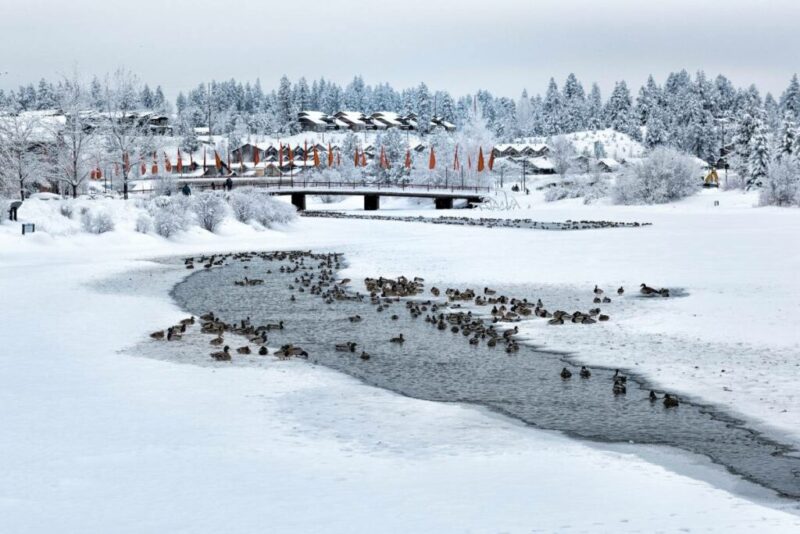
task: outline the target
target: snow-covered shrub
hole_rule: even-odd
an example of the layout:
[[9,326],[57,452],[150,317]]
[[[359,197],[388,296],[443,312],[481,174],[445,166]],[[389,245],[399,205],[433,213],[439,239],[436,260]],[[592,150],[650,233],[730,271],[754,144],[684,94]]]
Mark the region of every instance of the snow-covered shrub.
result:
[[192,209],[196,216],[198,221],[203,228],[211,232],[215,231],[225,218],[227,207],[221,196],[213,192],[206,191],[198,194],[193,197],[191,205]]
[[71,219],[73,215],[74,211],[74,207],[73,203],[69,200],[63,200],[60,205],[60,214],[66,218]]
[[584,198],[584,203],[589,203],[608,194],[608,182],[605,178],[597,175],[586,177],[577,177],[573,180],[568,182],[566,181],[549,188],[545,191],[544,198],[545,202],[551,202],[569,198]]
[[164,174],[157,177],[152,181],[153,195],[156,196],[170,195],[178,192],[178,188],[176,178],[171,174]]
[[228,203],[236,219],[241,222],[245,223],[255,218],[257,214],[258,199],[256,198],[256,194],[253,188],[249,187],[238,188],[230,193],[227,197]]
[[268,195],[260,195],[256,197],[258,200],[255,219],[259,223],[265,227],[271,227],[276,224],[285,224],[297,217],[296,209],[293,205],[280,201]]
[[191,223],[191,216],[189,212],[189,203],[187,198],[182,196],[160,196],[152,199],[148,207],[148,210],[153,219],[153,227],[157,234],[163,237],[169,237],[179,232],[187,229]]
[[790,158],[782,158],[781,161],[773,161],[769,168],[766,176],[762,182],[759,201],[761,205],[765,205],[786,206],[800,203],[800,166]]
[[135,224],[135,228],[136,232],[145,234],[151,232],[153,228],[153,218],[146,212],[141,212],[137,217]]
[[113,218],[108,210],[98,207],[88,207],[82,210],[81,221],[81,226],[84,231],[95,234],[102,234],[108,232],[113,231],[115,226]]
[[[320,172],[318,177],[314,179],[323,182],[339,182],[343,181],[342,174],[335,168],[326,168]],[[343,200],[343,197],[339,195],[319,195],[320,200],[324,203],[329,204],[339,202]]]
[[613,192],[614,201],[618,204],[650,204],[665,203],[681,199],[695,193],[701,187],[700,170],[694,159],[684,155],[673,149],[660,147],[653,150],[648,157],[638,163],[632,164],[621,171],[618,176]]

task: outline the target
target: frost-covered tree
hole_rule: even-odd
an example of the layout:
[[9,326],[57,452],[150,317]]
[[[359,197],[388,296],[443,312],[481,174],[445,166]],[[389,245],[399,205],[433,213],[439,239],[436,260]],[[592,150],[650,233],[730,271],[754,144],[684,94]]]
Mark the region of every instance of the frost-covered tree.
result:
[[575,163],[575,159],[577,155],[577,151],[573,143],[566,136],[558,136],[551,139],[549,144],[550,150],[549,155],[554,167],[555,172],[564,178],[571,169]]
[[[639,94],[636,103],[635,112],[640,125],[648,125],[649,130],[649,122],[652,115],[660,111],[662,103],[661,90],[655,81],[652,75],[649,75],[646,84],[640,88]],[[662,119],[662,127],[666,127],[665,126]]]
[[294,102],[292,96],[292,87],[288,77],[284,75],[281,79],[276,99],[276,106],[277,104],[276,114],[278,122],[278,129],[279,133],[288,134],[296,133],[297,117]]
[[[46,171],[45,153],[37,147],[46,139],[55,139],[58,132],[49,132],[41,122],[38,116],[29,112],[3,114],[0,118],[0,189],[8,193],[15,190],[23,201],[34,180],[42,178]],[[0,211],[0,218],[5,215]]]
[[769,167],[768,171],[763,180],[760,192],[760,204],[782,206],[795,205],[800,203],[800,164],[794,160],[789,158],[785,158],[779,161],[774,161]]
[[786,159],[791,159],[795,157],[795,153],[798,134],[797,126],[794,122],[790,113],[787,113],[785,116],[777,136],[777,143],[775,159],[779,161]]
[[780,110],[784,116],[788,113],[795,122],[800,122],[800,83],[797,74],[794,74],[789,85],[780,98]]
[[587,101],[587,128],[593,130],[599,130],[605,128],[605,120],[603,116],[603,103],[600,89],[597,83],[593,83]]
[[657,204],[675,201],[695,193],[701,187],[700,170],[694,160],[671,148],[660,147],[651,151],[643,161],[625,167],[619,174],[612,193],[615,202],[619,204]]
[[205,191],[192,196],[191,208],[202,228],[203,228],[213,233],[223,221],[227,212],[227,207],[222,197],[215,192],[209,191]]
[[621,81],[616,83],[615,87],[605,107],[605,118],[608,126],[620,132],[625,133],[636,139],[640,139],[641,135],[633,112],[631,95],[625,82]]
[[417,116],[417,130],[421,136],[429,132],[430,128],[430,124],[433,114],[433,106],[430,92],[426,84],[421,83],[416,90],[416,98],[415,109]]
[[668,144],[669,138],[665,122],[662,117],[662,112],[659,107],[650,111],[646,129],[645,142],[646,147],[651,148]]
[[[72,195],[76,197],[79,189],[97,165],[99,132],[103,125],[98,125],[85,110],[94,99],[84,88],[76,72],[71,78],[65,78],[62,90],[59,95],[58,106],[64,113],[65,120],[57,135],[57,145],[51,160],[50,180],[57,185],[64,184],[68,186]],[[105,94],[102,100],[105,104]]]
[[586,126],[586,97],[584,89],[582,85],[574,74],[570,73],[566,80],[563,90],[564,114],[564,131],[568,133],[584,130]]
[[118,170],[123,182],[123,198],[128,199],[128,182],[132,175],[133,166],[141,153],[143,142],[152,140],[146,139],[148,133],[143,124],[139,121],[135,112],[138,101],[139,87],[139,80],[133,73],[120,68],[107,78],[104,90],[105,111],[99,128],[105,147],[105,159]]
[[355,111],[364,111],[366,108],[365,102],[366,90],[365,84],[361,76],[357,75],[345,89],[344,94],[344,103],[348,110]]
[[759,119],[756,123],[750,143],[748,166],[747,188],[763,185],[762,184],[768,173],[770,161],[770,153],[768,135],[766,126],[763,120]]
[[546,135],[556,135],[564,132],[564,106],[562,96],[554,79],[552,77],[549,82],[547,91],[544,97],[542,111],[543,117],[542,132]]

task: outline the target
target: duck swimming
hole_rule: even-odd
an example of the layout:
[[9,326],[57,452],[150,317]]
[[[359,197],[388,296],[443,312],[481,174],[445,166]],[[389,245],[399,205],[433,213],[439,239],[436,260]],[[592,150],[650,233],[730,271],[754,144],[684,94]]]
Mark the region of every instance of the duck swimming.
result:
[[261,346],[258,352],[259,355],[263,356],[268,355],[268,350],[266,346]]
[[237,348],[237,353],[242,354],[251,354],[251,349],[248,347],[250,346],[245,346]]
[[621,381],[619,380],[615,380],[612,390],[614,395],[622,395],[626,394],[626,388],[625,384]]
[[336,351],[343,352],[355,352],[355,351],[357,344],[354,342],[346,342],[348,343],[336,344],[335,347]]
[[571,378],[572,374],[566,367],[563,367],[561,372],[560,375],[562,379],[567,379]]
[[390,342],[395,343],[399,343],[401,344],[405,342],[405,340],[402,333],[398,335],[400,336],[391,338],[390,341]]
[[649,394],[649,398],[650,402],[654,402],[657,400],[657,396],[655,392],[652,389]]
[[587,379],[591,377],[591,372],[584,366],[582,366],[579,375],[582,378]]
[[664,406],[667,408],[677,407],[679,404],[679,400],[675,397],[669,395],[671,394],[665,394],[665,396],[663,402]]

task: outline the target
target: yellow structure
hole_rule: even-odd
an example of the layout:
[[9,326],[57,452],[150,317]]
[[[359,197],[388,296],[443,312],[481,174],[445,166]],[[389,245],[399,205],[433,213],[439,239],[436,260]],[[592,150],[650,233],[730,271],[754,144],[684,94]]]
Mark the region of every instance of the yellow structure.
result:
[[719,179],[716,168],[712,168],[706,177],[705,176],[704,185],[706,187],[719,187]]

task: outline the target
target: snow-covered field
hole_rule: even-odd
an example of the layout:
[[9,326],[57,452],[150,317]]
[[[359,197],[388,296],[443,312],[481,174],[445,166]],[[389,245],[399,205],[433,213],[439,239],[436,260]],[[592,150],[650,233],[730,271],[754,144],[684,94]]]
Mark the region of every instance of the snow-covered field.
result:
[[[661,207],[584,206],[580,200],[543,203],[539,192],[518,198],[521,209],[508,212],[458,211],[456,215],[530,217],[538,220],[595,219],[653,222],[648,228],[573,232],[553,232],[306,218],[280,231],[260,231],[228,220],[216,236],[195,228],[170,240],[136,233],[123,225],[111,233],[18,236],[18,226],[0,225],[0,290],[4,303],[0,358],[0,532],[298,531],[353,532],[710,531],[795,532],[800,526],[796,505],[781,502],[696,457],[655,448],[595,446],[534,429],[474,407],[418,401],[373,388],[329,370],[298,362],[278,362],[260,369],[196,367],[137,357],[129,348],[183,315],[166,295],[185,270],[166,271],[148,258],[214,251],[291,248],[345,251],[349,264],[343,276],[418,275],[434,281],[478,287],[505,283],[550,288],[586,288],[588,306],[595,282],[610,291],[623,284],[630,295],[607,305],[612,321],[589,328],[549,327],[539,321],[523,324],[523,333],[552,348],[568,348],[587,363],[627,368],[671,390],[727,408],[800,444],[800,413],[796,391],[800,370],[800,335],[791,323],[800,311],[799,210],[755,207],[753,195],[706,191],[686,201]],[[689,297],[642,302],[632,297],[639,283],[685,289]],[[439,215],[421,206],[385,201],[386,213]],[[124,284],[130,270],[143,270],[153,283]],[[347,199],[336,208],[357,208],[359,199]]]

